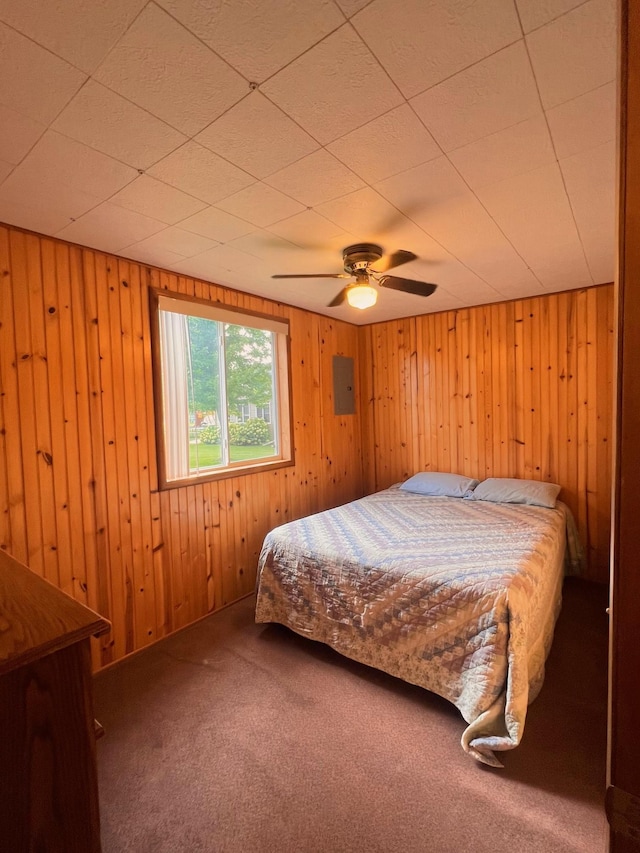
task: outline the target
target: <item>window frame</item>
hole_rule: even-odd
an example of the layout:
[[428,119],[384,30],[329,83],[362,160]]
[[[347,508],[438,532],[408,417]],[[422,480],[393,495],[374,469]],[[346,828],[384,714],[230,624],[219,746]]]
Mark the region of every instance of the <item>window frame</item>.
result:
[[[166,289],[149,288],[152,375],[153,379],[153,401],[157,464],[158,486],[159,491],[227,479],[247,474],[276,470],[294,465],[293,425],[291,365],[290,320],[285,317],[263,313]],[[199,305],[234,315],[240,320],[244,316],[286,326],[286,333],[275,333],[275,352],[274,377],[276,388],[276,410],[279,427],[279,454],[262,460],[231,462],[225,467],[177,479],[167,479],[164,403],[160,331],[159,324],[161,298]]]

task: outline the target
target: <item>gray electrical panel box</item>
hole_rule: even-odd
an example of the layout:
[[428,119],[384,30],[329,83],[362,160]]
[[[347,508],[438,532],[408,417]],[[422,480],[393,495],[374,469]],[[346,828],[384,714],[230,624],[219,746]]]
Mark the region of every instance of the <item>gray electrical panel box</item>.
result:
[[354,362],[353,358],[344,356],[334,355],[333,362],[334,414],[339,415],[355,414]]

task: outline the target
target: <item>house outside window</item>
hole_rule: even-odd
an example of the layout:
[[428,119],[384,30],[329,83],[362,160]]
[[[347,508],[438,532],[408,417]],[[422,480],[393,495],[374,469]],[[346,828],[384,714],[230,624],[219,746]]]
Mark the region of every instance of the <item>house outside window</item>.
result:
[[268,423],[271,423],[271,407],[269,402],[264,406],[256,407],[256,417],[261,419]]
[[152,291],[152,327],[158,437],[160,488],[206,479],[217,479],[248,471],[292,464],[288,369],[288,322],[277,318],[254,314],[173,293]]

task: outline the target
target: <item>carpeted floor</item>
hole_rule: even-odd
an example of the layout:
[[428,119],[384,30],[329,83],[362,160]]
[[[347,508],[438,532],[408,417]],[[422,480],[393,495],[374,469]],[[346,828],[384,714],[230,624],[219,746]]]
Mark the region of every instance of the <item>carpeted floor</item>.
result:
[[438,697],[346,659],[279,626],[256,626],[253,622],[253,599],[244,600],[96,677],[96,715],[107,731],[98,747],[103,853],[272,853],[424,853],[605,853],[605,822],[602,804],[605,784],[607,639],[606,590],[571,579],[565,586],[564,604],[541,695],[530,708],[523,743],[504,757],[504,770],[487,769],[466,756],[458,745],[465,724],[456,709]]

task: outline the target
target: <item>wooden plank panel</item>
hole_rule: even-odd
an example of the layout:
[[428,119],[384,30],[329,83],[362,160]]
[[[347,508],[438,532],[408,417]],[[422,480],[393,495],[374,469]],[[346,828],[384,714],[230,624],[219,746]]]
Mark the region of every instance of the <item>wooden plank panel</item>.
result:
[[[526,336],[516,331],[517,302],[358,327],[264,300],[48,240],[0,228],[0,384],[2,388],[0,448],[0,545],[44,574],[46,544],[58,547],[47,556],[47,571],[60,562],[62,582],[112,622],[112,632],[101,641],[95,665],[110,663],[252,590],[258,554],[265,534],[274,525],[354,498],[420,470],[464,470],[479,476],[518,474],[515,418],[524,426],[523,406],[534,407],[529,423],[533,449],[527,461],[534,475],[562,482],[569,504],[590,523],[594,578],[606,572],[612,376],[612,288],[588,291],[585,316],[586,361],[576,362],[577,293],[528,300],[534,314]],[[149,286],[204,297],[288,318],[291,325],[291,380],[296,466],[158,493],[148,298]],[[333,354],[356,358],[358,403],[356,416],[334,416],[331,398]],[[584,482],[578,482],[577,444],[571,441],[569,404],[576,398],[574,372],[586,371],[579,389],[587,388]],[[519,338],[529,341],[525,361],[535,368],[529,393],[517,373]],[[48,410],[36,428],[36,398]],[[41,447],[52,456],[55,468],[39,458]],[[36,370],[32,353],[42,356]]]
[[31,334],[29,295],[30,291],[29,273],[34,270],[28,266],[27,235],[11,229],[10,244],[11,285],[13,289],[13,300],[16,353],[18,400],[18,418],[16,422],[21,434],[21,459],[24,482],[24,501],[26,521],[26,564],[39,575],[45,576],[44,541],[42,510],[40,495],[40,467],[38,463],[38,437],[36,431],[36,413],[34,363],[34,341]]
[[18,386],[18,357],[14,315],[13,292],[15,284],[10,252],[10,231],[2,226],[0,230],[0,273],[2,277],[0,289],[0,387],[3,424],[2,431],[3,455],[0,459],[5,463],[2,489],[4,494],[2,510],[5,523],[1,546],[22,563],[28,563],[28,548],[26,528],[25,490],[22,465],[23,451],[20,424],[20,404]]
[[[47,370],[45,380],[47,392],[54,404],[47,407],[50,412],[50,466],[52,474],[53,505],[49,514],[56,521],[56,538],[55,547],[59,564],[57,583],[62,590],[86,603],[86,581],[83,555],[72,554],[70,524],[68,470],[72,458],[68,460],[65,437],[65,424],[70,419],[75,419],[75,399],[70,403],[65,392],[65,376],[62,366],[62,355],[60,322],[61,308],[56,277],[56,267],[60,266],[63,280],[69,282],[68,268],[65,275],[65,256],[56,257],[55,243],[44,240],[42,244],[42,273],[41,294],[44,324],[46,363]],[[75,484],[79,480],[77,465],[72,468]],[[72,511],[76,512],[81,507],[73,505]],[[69,343],[64,348],[69,351]]]
[[[388,485],[405,473],[423,469],[462,472],[479,477],[512,476],[554,481],[563,485],[562,495],[576,516],[581,536],[590,553],[588,576],[605,582],[607,578],[608,564],[610,461],[612,346],[610,338],[612,287],[607,286],[415,318],[416,332],[412,336],[405,321],[394,321],[361,330],[361,349],[374,389],[373,413],[365,442],[368,454],[375,457],[378,487]],[[405,354],[414,351],[418,369],[414,374]],[[404,351],[399,328],[407,337],[408,345]],[[424,429],[424,440],[413,438]]]
[[[86,371],[86,355],[82,366],[75,349],[84,345],[84,327],[77,342],[74,327],[72,293],[72,280],[77,274],[77,253],[71,253],[68,245],[55,243],[55,262],[58,302],[57,308],[60,356],[60,369],[63,389],[62,404],[64,416],[64,443],[66,454],[66,474],[67,508],[62,510],[68,514],[71,542],[71,561],[73,573],[74,596],[95,609],[96,605],[94,575],[89,583],[90,571],[95,568],[94,550],[89,542],[85,532],[86,528],[95,529],[90,519],[85,520],[85,509],[83,503],[83,478],[81,464],[80,438],[84,431],[80,421],[81,415],[86,419],[88,394]],[[76,366],[82,369],[79,377],[76,371]],[[52,372],[51,360],[49,356],[49,367]],[[54,471],[56,462],[54,450]],[[47,310],[51,316],[51,306]]]
[[[86,428],[78,433],[79,442],[82,449],[83,479],[82,484],[86,539],[95,545],[95,578],[97,585],[97,610],[112,622],[113,600],[111,585],[111,559],[115,532],[110,529],[108,518],[105,436],[103,417],[103,396],[101,366],[98,297],[98,282],[96,272],[95,253],[73,249],[75,263],[72,267],[71,281],[74,310],[74,331],[76,376],[83,376],[82,358],[86,359],[88,389],[87,413],[84,421],[78,421]],[[105,665],[114,659],[115,640],[113,630],[100,639],[100,662]],[[91,547],[85,544],[85,552]]]

